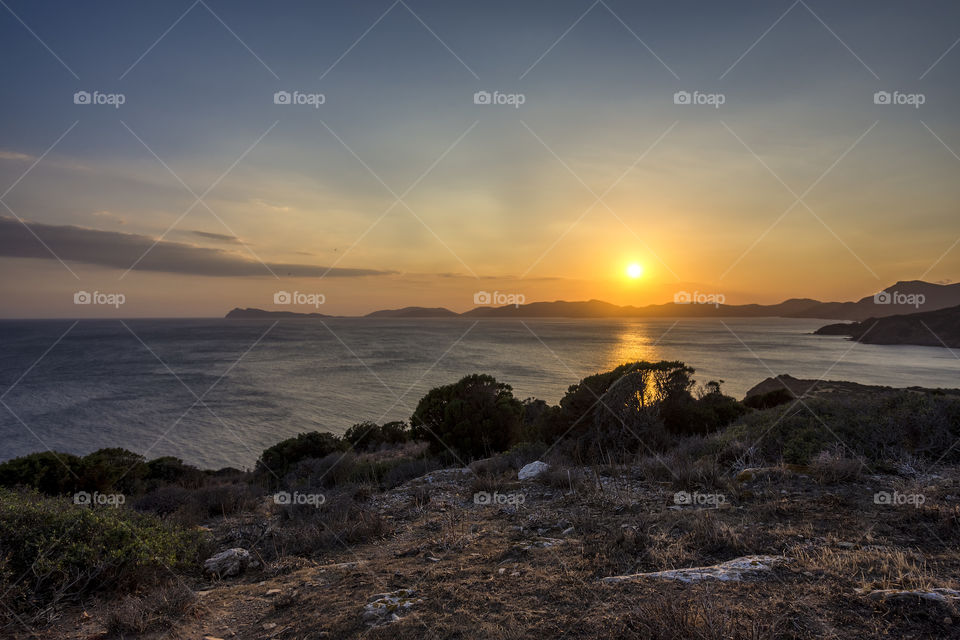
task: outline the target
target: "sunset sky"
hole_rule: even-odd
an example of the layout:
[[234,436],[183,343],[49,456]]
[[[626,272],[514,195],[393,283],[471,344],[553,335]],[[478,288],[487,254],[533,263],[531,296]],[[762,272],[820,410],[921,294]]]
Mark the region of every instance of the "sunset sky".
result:
[[[956,117],[960,96],[960,6],[955,2],[733,2],[715,3],[398,1],[257,3],[198,0],[129,3],[3,0],[0,7],[3,99],[0,103],[0,313],[3,317],[218,316],[235,306],[275,308],[274,291],[323,293],[325,305],[294,310],[347,314],[412,305],[470,309],[478,290],[520,293],[527,301],[594,298],[634,305],[667,302],[678,289],[723,292],[728,302],[775,302],[787,298],[858,299],[898,280],[954,281],[960,272],[960,129]],[[77,291],[123,293],[123,308],[74,305]],[[324,96],[321,104],[274,104],[277,91]],[[77,91],[101,96],[119,93],[124,104],[74,104]],[[483,91],[518,104],[475,104],[475,93]],[[905,100],[906,104],[874,104],[877,91]],[[678,104],[677,91],[715,104]],[[626,277],[630,264],[642,265],[641,277]]]

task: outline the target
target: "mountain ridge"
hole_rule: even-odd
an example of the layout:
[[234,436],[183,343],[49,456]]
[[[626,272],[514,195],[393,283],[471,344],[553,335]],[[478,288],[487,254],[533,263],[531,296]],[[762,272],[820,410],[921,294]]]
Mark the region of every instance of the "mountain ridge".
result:
[[252,308],[235,308],[226,314],[227,318],[295,317],[442,318],[613,318],[712,317],[776,317],[847,320],[861,322],[867,319],[932,311],[960,305],[960,283],[942,284],[914,280],[897,282],[874,295],[865,296],[856,301],[836,302],[824,302],[808,298],[790,298],[778,303],[768,305],[753,303],[738,305],[671,302],[641,306],[618,305],[595,299],[584,301],[545,301],[496,307],[480,306],[459,314],[443,307],[409,307],[379,310],[360,316],[337,316],[311,312],[275,311]]

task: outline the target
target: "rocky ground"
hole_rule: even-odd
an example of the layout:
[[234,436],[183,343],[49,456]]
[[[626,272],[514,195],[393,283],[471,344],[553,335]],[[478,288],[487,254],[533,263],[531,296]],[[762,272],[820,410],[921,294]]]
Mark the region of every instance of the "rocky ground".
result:
[[[508,471],[491,484],[463,468],[433,472],[390,491],[368,495],[366,507],[388,522],[388,532],[378,539],[309,558],[287,556],[262,564],[254,553],[240,575],[187,583],[196,601],[155,633],[112,636],[198,639],[417,638],[865,638],[869,637],[960,638],[960,553],[960,471],[946,468],[933,475],[861,476],[840,481],[800,468],[752,469],[710,491],[677,491],[676,479],[650,480],[650,470],[627,468],[552,469],[524,482]],[[43,638],[104,638],[117,602],[98,602],[63,611]],[[211,524],[221,551],[235,547],[249,529],[284,527],[266,504],[262,512]]]

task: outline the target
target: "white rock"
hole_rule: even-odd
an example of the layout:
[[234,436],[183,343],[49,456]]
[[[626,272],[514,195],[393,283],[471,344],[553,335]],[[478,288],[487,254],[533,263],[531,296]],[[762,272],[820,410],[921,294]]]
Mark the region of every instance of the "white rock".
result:
[[536,461],[528,464],[521,468],[518,473],[518,480],[524,480],[531,479],[536,477],[550,468],[550,465],[541,461]]
[[242,548],[232,548],[219,553],[207,559],[204,563],[204,569],[209,573],[222,577],[239,575],[250,565],[250,555],[248,551]]
[[638,581],[649,578],[677,580],[688,583],[708,579],[714,579],[722,581],[739,581],[747,576],[762,572],[769,571],[774,567],[790,560],[783,556],[773,556],[757,555],[737,558],[717,565],[702,567],[697,567],[602,578],[602,582],[610,584],[615,583]]
[[893,589],[876,590],[872,591],[860,590],[860,592],[873,600],[896,600],[903,601],[916,599],[924,599],[944,603],[952,601],[960,600],[960,591],[946,588],[933,588],[931,589],[901,590]]

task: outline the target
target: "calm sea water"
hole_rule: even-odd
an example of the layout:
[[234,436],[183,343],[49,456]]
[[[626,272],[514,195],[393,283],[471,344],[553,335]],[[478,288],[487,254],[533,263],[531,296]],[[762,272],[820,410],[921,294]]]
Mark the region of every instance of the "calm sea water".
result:
[[570,383],[628,360],[680,359],[697,369],[697,382],[722,378],[726,392],[740,398],[748,388],[772,374],[789,373],[797,377],[834,379],[895,386],[960,386],[960,361],[945,348],[860,345],[841,338],[810,335],[826,321],[781,319],[587,320],[322,320],[228,320],[101,320],[95,321],[51,321],[0,321],[0,410],[0,460],[46,449],[82,454],[107,446],[124,447],[151,457],[171,454],[203,467],[250,467],[264,448],[301,431],[324,430],[340,433],[356,422],[407,419],[421,396],[431,388],[476,372],[488,373],[512,385],[518,398],[535,396],[556,404]]

